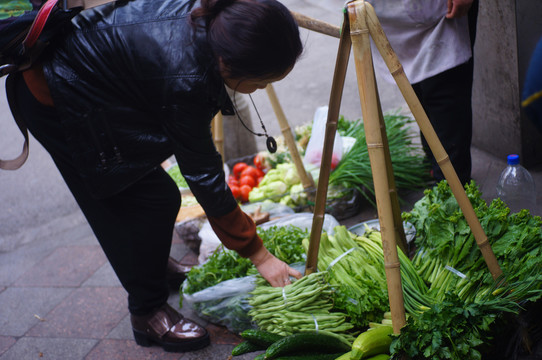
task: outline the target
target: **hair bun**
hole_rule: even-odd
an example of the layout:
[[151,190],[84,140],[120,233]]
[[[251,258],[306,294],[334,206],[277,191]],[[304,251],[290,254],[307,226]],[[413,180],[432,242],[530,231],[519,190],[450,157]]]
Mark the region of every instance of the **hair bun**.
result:
[[221,12],[228,7],[237,1],[238,0],[208,0],[206,1],[202,1],[202,7],[204,7],[208,15],[214,18],[215,17]]

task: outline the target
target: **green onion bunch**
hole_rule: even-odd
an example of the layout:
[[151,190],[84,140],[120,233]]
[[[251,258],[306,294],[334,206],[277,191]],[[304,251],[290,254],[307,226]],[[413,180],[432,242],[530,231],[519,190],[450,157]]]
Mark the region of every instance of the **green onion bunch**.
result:
[[[384,118],[396,188],[400,191],[414,190],[419,189],[429,181],[429,166],[420,145],[413,141],[417,134],[413,133],[409,126],[414,120],[407,116],[396,114],[385,114]],[[332,185],[358,189],[368,201],[374,205],[374,184],[363,124],[361,120],[350,122],[341,116],[338,123],[338,130],[341,136],[355,137],[356,141],[352,148],[344,155],[334,171],[330,175],[329,184]]]

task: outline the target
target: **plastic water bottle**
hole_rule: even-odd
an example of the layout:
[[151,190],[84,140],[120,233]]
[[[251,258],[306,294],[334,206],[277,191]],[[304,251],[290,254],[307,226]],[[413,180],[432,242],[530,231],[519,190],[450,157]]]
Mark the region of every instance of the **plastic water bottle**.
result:
[[534,210],[536,203],[536,193],[535,184],[531,175],[519,162],[519,156],[515,154],[507,156],[507,166],[500,175],[497,186],[497,195],[510,209],[512,214],[524,209]]

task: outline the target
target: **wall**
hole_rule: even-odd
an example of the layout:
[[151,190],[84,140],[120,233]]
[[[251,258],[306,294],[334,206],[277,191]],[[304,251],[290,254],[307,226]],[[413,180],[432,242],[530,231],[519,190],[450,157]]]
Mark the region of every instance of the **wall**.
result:
[[542,2],[529,0],[495,0],[490,2],[480,1],[477,35],[475,47],[475,72],[473,90],[473,145],[496,156],[504,158],[511,153],[519,153],[524,165],[529,167],[542,163],[542,135],[524,115],[520,108],[521,91],[530,56],[542,32]]

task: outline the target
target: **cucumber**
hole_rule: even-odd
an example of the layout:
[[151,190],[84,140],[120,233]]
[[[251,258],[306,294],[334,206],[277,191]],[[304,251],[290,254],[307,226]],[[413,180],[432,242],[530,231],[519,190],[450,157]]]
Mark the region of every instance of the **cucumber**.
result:
[[360,334],[353,343],[351,355],[351,360],[356,360],[365,359],[371,356],[388,353],[392,340],[391,335],[394,329],[390,326],[383,326],[381,327],[376,327],[368,330]]
[[263,353],[258,355],[253,359],[256,360],[264,360],[265,358],[265,353]]
[[347,352],[351,349],[349,345],[337,337],[327,334],[303,332],[304,333],[296,333],[285,337],[277,341],[268,347],[266,351],[266,360],[276,359],[282,356],[302,352],[337,353],[342,353]]
[[336,360],[350,360],[351,355],[351,351],[348,352],[342,355],[335,359]]
[[242,332],[241,335],[242,338],[254,344],[261,346],[261,349],[265,349],[275,342],[283,338],[283,336],[265,331],[261,330],[253,329],[247,329]]
[[296,355],[291,355],[281,356],[275,359],[276,360],[335,360],[339,357],[343,355],[342,351],[341,353],[332,354],[314,353],[307,353]]
[[381,354],[365,359],[368,360],[389,360],[391,358],[390,355],[386,354]]
[[243,342],[242,342],[232,349],[232,356],[238,356],[247,353],[265,349],[267,348],[249,341],[245,341]]

